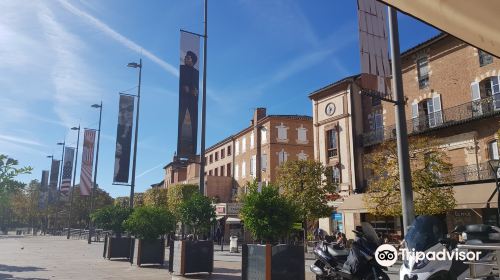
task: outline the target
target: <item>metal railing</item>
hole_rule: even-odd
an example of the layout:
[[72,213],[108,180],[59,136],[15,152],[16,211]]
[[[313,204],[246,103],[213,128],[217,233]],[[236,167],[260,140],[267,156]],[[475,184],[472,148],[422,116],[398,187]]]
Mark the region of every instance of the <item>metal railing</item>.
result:
[[493,180],[495,179],[495,175],[488,163],[489,162],[484,162],[477,165],[469,165],[463,166],[453,167],[450,174],[452,183],[466,183],[478,181]]
[[[458,249],[462,249],[470,251],[487,250],[492,251],[495,256],[490,259],[485,260],[468,261],[463,263],[469,265],[469,277],[465,278],[467,280],[483,279],[495,277],[495,278],[499,277],[500,259],[500,243],[490,243],[488,244],[473,245],[463,244],[457,244]],[[492,268],[491,273],[484,275],[478,275],[477,269],[481,266],[488,266]]]
[[[446,127],[463,123],[472,120],[479,119],[500,114],[500,95],[495,95],[475,101],[472,101],[465,103],[439,111],[428,114],[421,114],[417,117],[406,121],[409,135],[416,135],[440,128]],[[383,127],[378,129],[364,133],[362,138],[364,147],[370,146],[389,140],[394,140],[396,135],[395,125]]]
[[[78,239],[83,239],[87,240],[88,238],[89,230],[85,229],[70,229],[70,238],[80,240]],[[106,235],[111,235],[112,233],[111,231],[107,231],[100,229],[95,229],[92,237],[94,242],[102,242],[104,239]],[[65,234],[67,231],[67,229],[64,229]]]

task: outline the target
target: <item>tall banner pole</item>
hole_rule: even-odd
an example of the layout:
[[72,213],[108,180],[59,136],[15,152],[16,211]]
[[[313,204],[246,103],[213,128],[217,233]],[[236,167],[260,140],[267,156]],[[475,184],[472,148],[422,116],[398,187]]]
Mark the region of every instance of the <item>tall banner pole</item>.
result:
[[91,239],[93,232],[93,227],[91,217],[90,217],[92,213],[94,205],[94,192],[97,186],[97,181],[96,183],[97,178],[98,158],[99,154],[100,138],[101,131],[102,111],[102,100],[99,106],[100,111],[99,116],[98,136],[97,141],[96,156],[94,174],[93,186],[90,193],[90,199],[89,220],[89,229],[88,240],[88,244],[91,244]]
[[70,239],[71,218],[72,211],[73,197],[73,193],[75,186],[76,176],[78,157],[79,146],[80,132],[80,124],[77,129],[78,133],[77,138],[76,151],[74,163],[73,180],[72,185],[70,191],[70,196],[69,200],[70,200],[69,210],[67,226],[67,239]]
[[55,209],[56,207],[55,220],[55,225],[56,229],[58,229],[59,223],[58,219],[59,209],[60,195],[62,180],[64,162],[65,148],[65,139],[62,144],[62,154],[60,164],[60,171],[59,175],[58,188],[56,192],[56,202]]
[[204,56],[203,71],[203,82],[202,105],[202,125],[201,132],[200,165],[200,180],[199,184],[200,188],[200,192],[203,196],[205,193],[205,145],[206,123],[206,86],[207,64],[207,41],[208,37],[207,30],[207,0],[205,0],[204,3],[204,53],[203,58]]
[[135,181],[137,152],[138,130],[139,126],[140,106],[141,81],[142,75],[142,59],[141,57],[139,64],[139,79],[138,83],[137,102],[136,117],[134,137],[134,150],[133,154],[132,173],[129,203],[130,209],[133,209],[134,205],[134,203]]
[[389,25],[392,72],[392,86],[394,93],[395,100],[396,128],[397,148],[399,169],[400,181],[400,187],[402,204],[403,226],[405,235],[415,216],[414,208],[409,157],[409,149],[407,128],[405,118],[405,109],[403,89],[401,66],[397,13],[397,10],[388,5],[388,13]]

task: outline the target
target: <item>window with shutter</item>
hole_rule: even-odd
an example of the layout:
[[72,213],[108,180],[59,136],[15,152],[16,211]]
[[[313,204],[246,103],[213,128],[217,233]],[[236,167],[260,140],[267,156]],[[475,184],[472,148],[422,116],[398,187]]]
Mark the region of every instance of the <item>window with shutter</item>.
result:
[[419,108],[418,103],[413,103],[412,106],[412,115],[413,131],[418,131],[419,123]]
[[443,121],[442,116],[440,95],[437,95],[430,99],[427,99],[427,111],[428,117],[429,127],[435,127],[441,125]]
[[234,176],[237,181],[239,178],[239,165],[237,164],[235,165]]
[[264,127],[262,127],[261,130],[261,140],[262,144],[268,143],[267,142],[267,129]]
[[246,152],[246,138],[243,138],[241,144],[242,142],[241,152],[244,153]]
[[419,84],[419,88],[422,89],[428,87],[429,83],[429,77],[428,73],[429,73],[428,63],[428,59],[429,58],[425,57],[417,60],[418,78]]
[[240,144],[239,146],[239,141],[236,141],[235,144],[235,155],[239,155],[239,148]]
[[472,106],[472,111],[473,117],[475,116],[479,116],[483,114],[482,110],[481,101],[480,87],[478,82],[473,82],[471,85]]
[[247,177],[246,176],[246,164],[244,160],[242,163],[241,172],[242,179],[243,178]]
[[250,175],[254,176],[252,177],[255,178],[256,176],[256,157],[254,154],[251,158],[251,164]]
[[278,141],[282,141],[286,142],[288,140],[287,135],[287,133],[288,127],[287,127],[282,123],[278,126],[276,126],[276,127],[278,131]]
[[493,99],[494,109],[496,110],[500,110],[500,84],[499,86],[500,77],[496,76],[495,77],[491,77],[491,86]]
[[262,171],[266,171],[267,167],[267,154],[262,154],[261,157],[261,167]]
[[254,133],[252,132],[250,136],[250,149],[253,149],[254,147]]

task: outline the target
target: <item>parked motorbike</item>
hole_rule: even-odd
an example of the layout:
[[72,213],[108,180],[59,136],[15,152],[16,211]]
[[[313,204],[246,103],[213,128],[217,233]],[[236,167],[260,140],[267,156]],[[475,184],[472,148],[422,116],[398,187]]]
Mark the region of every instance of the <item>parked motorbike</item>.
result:
[[386,268],[381,266],[376,262],[374,254],[380,243],[379,239],[371,224],[364,222],[358,230],[352,231],[357,235],[349,251],[342,247],[332,242],[328,238],[319,242],[314,248],[314,252],[316,259],[315,263],[310,266],[310,270],[315,274],[317,280],[341,279],[372,280],[380,279],[381,280],[388,280],[389,278],[385,272]]
[[[418,216],[409,229],[405,237],[405,247],[411,251],[428,253],[447,252],[468,252],[457,248],[458,241],[445,237],[441,222],[438,218],[430,216]],[[439,279],[464,280],[469,277],[470,273],[469,265],[464,263],[466,260],[434,260],[430,261],[426,259],[418,261],[412,254],[404,261],[400,269],[400,280],[416,280]],[[465,244],[470,244],[474,245],[486,243],[498,243],[500,240],[500,228],[493,226],[481,224],[456,227],[451,234],[461,234],[466,239]],[[484,278],[489,278],[493,279],[492,271],[492,267],[487,265],[476,265],[476,275],[480,275]],[[493,261],[494,251],[482,250],[480,255],[480,261]]]

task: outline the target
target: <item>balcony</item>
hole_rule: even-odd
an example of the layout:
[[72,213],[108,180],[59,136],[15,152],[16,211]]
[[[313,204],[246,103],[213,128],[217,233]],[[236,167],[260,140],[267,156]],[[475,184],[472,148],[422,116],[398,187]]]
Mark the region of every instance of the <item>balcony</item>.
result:
[[[422,114],[415,118],[406,121],[409,135],[416,135],[442,128],[465,123],[469,121],[488,117],[496,115],[500,115],[500,95],[495,95],[475,101],[472,101],[429,114]],[[396,133],[395,125],[391,125],[372,131],[364,133],[362,138],[364,147],[370,146],[389,140],[395,139]]]
[[451,178],[451,183],[455,184],[476,182],[481,181],[495,180],[495,175],[488,163],[489,162],[485,162],[477,165],[472,165],[453,167],[450,174]]

